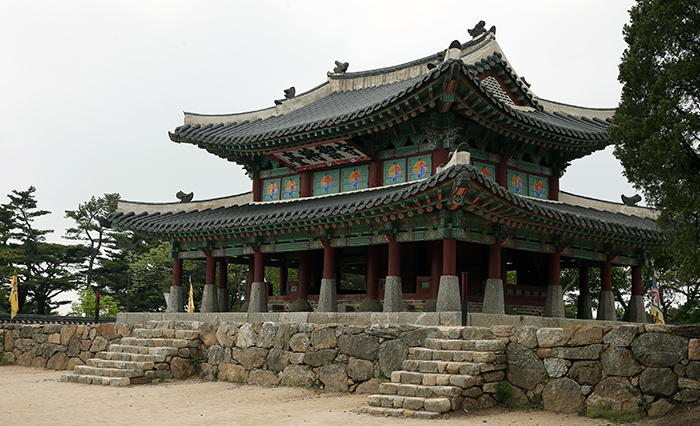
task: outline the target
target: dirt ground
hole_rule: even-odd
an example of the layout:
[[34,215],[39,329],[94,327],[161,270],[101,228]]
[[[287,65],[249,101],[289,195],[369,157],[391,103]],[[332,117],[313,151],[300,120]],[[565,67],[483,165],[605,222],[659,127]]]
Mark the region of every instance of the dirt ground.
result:
[[[440,425],[517,425],[536,426],[609,425],[610,421],[541,411],[495,409],[468,413],[453,413],[447,419],[429,420],[372,416],[355,412],[357,408],[366,406],[366,395],[328,393],[299,388],[280,387],[272,388],[234,384],[226,382],[206,382],[196,379],[120,388],[59,382],[60,377],[66,371],[51,371],[4,365],[0,370],[0,425],[124,425],[135,424],[152,426],[186,424],[227,425],[231,424],[338,425],[402,425],[425,424],[430,421]],[[636,424],[645,425],[699,425],[700,409],[684,409],[661,419],[646,419]]]

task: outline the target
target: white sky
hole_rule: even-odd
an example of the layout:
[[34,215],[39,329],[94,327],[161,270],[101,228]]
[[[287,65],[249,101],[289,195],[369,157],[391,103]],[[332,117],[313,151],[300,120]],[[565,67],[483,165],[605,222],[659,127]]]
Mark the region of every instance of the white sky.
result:
[[[59,243],[70,222],[63,213],[92,197],[115,191],[129,201],[175,202],[176,191],[195,192],[195,199],[208,199],[248,191],[252,185],[240,167],[189,145],[171,143],[167,133],[183,123],[183,110],[202,113],[232,113],[269,107],[292,84],[299,94],[323,82],[337,60],[350,62],[349,72],[396,65],[446,49],[452,40],[469,41],[468,31],[480,20],[497,27],[497,40],[517,73],[526,78],[535,94],[543,98],[585,107],[614,107],[619,103],[621,87],[617,80],[618,66],[625,45],[621,33],[634,0],[617,0],[367,1],[144,1],[0,0],[0,203],[8,202],[6,194],[36,185],[39,208],[53,212],[35,223],[39,228],[56,230],[48,239]],[[609,149],[574,162],[562,179],[561,190],[619,203],[621,193],[635,193],[621,173],[621,167]]]

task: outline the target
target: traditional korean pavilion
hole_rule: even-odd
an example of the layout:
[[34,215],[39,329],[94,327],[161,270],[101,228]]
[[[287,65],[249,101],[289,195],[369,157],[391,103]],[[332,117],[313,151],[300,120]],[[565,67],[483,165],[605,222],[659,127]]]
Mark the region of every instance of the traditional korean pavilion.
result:
[[[664,238],[655,225],[653,212],[643,208],[576,196],[560,190],[559,179],[571,162],[608,146],[607,133],[615,109],[591,109],[540,99],[514,70],[491,32],[476,28],[468,43],[453,42],[446,50],[398,66],[350,73],[347,63],[338,63],[322,84],[298,95],[292,87],[271,108],[243,113],[216,115],[185,113],[185,123],[169,134],[173,142],[193,145],[244,167],[252,181],[252,192],[211,200],[161,204],[119,202],[119,210],[108,218],[112,227],[171,242],[174,265],[170,310],[182,311],[182,259],[206,259],[207,272],[201,311],[212,312],[229,310],[225,266],[230,262],[249,264],[248,312],[268,311],[269,302],[297,310],[333,311],[353,303],[361,309],[394,312],[417,307],[430,300],[438,311],[460,310],[460,293],[473,311],[564,317],[560,269],[579,268],[581,283],[578,318],[592,318],[587,268],[600,266],[602,288],[598,319],[615,320],[611,275],[612,267],[632,267],[631,320],[645,322],[640,270],[649,249],[661,246]],[[264,266],[280,267],[280,293],[273,296],[264,281]],[[298,269],[298,281],[288,280],[288,268]]]

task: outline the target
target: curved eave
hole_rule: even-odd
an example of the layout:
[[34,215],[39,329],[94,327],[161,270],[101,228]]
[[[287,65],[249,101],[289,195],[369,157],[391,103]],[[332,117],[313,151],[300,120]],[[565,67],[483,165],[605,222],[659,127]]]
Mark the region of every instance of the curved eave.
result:
[[425,209],[461,209],[508,228],[535,229],[547,235],[559,235],[563,242],[568,238],[586,238],[602,242],[615,241],[642,248],[660,247],[665,237],[657,229],[653,220],[533,199],[514,194],[486,178],[472,166],[464,164],[452,167],[427,179],[406,184],[348,193],[278,202],[256,203],[198,211],[171,213],[114,213],[108,217],[114,228],[132,230],[142,235],[172,240],[212,238],[282,232],[291,227],[321,226],[337,222],[352,222],[360,219],[382,221],[406,215],[422,214]]

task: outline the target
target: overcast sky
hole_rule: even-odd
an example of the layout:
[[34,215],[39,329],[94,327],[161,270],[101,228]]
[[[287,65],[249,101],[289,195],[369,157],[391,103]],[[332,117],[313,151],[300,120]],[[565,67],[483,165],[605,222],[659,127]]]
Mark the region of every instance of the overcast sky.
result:
[[[621,27],[628,22],[631,0],[369,1],[124,1],[32,1],[0,0],[0,204],[9,201],[5,194],[35,185],[39,208],[53,212],[35,223],[39,228],[56,230],[48,239],[59,243],[69,223],[63,213],[94,196],[115,192],[128,201],[176,202],[176,191],[194,192],[197,200],[246,192],[252,187],[242,168],[191,146],[170,142],[167,133],[183,123],[183,111],[212,114],[239,112],[269,107],[292,84],[299,94],[325,81],[336,60],[350,62],[349,71],[360,71],[404,63],[447,48],[452,40],[469,41],[468,31],[480,20],[497,27],[497,40],[517,73],[525,77],[538,97],[586,107],[616,107],[622,87],[617,81],[618,67],[624,47]],[[619,203],[621,193],[635,193],[621,173],[621,167],[609,149],[574,162],[561,181],[561,190]]]

